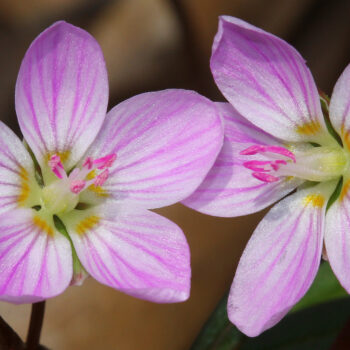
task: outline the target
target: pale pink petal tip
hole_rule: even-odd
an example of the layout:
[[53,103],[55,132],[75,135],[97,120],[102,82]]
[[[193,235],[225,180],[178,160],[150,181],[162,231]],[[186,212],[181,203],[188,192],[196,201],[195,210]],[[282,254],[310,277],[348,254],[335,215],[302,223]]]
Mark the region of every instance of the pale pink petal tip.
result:
[[240,114],[260,128],[272,135],[286,141],[299,141],[318,140],[327,132],[322,113],[317,89],[312,76],[304,60],[294,48],[281,39],[256,27],[234,17],[225,16],[220,18],[218,31],[214,40],[210,65],[217,86],[226,98]]
[[249,336],[256,336],[279,322],[296,303],[303,297],[315,278],[319,265],[322,251],[324,230],[326,198],[313,201],[321,195],[313,188],[299,191],[281,201],[273,207],[260,223],[249,241],[240,260],[230,292],[228,304],[228,315],[230,320],[244,333]]

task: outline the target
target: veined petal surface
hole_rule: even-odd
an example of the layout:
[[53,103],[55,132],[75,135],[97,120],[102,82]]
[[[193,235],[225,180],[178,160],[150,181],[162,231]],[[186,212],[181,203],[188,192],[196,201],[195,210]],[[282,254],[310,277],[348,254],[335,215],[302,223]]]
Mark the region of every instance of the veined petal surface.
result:
[[329,112],[331,123],[342,139],[344,146],[350,150],[350,66],[349,64],[339,78],[334,88],[331,99],[329,108]]
[[[248,156],[240,155],[241,151],[255,144],[284,146],[278,140],[256,127],[234,110],[230,104],[226,103],[216,103],[224,119],[225,135],[223,146],[213,166],[205,179],[193,194],[182,202],[183,204],[203,213],[211,215],[228,217],[245,215],[259,211],[275,202],[293,190],[301,181],[297,179],[283,179],[277,182],[271,183],[262,182],[253,177],[250,170],[244,167],[242,164],[250,159]],[[260,156],[254,155],[255,160]]]
[[350,177],[345,178],[343,187],[339,197],[332,205],[327,212],[326,217],[325,240],[325,244],[327,256],[332,269],[343,287],[350,293],[350,277],[349,273],[350,265],[350,229],[349,231],[350,223]]
[[31,303],[46,299],[57,295],[63,292],[68,285],[72,277],[72,254],[70,244],[68,240],[54,229],[53,222],[40,217],[33,209],[17,209],[0,216],[0,300],[16,303]]
[[238,112],[260,128],[273,135],[287,141],[316,141],[327,136],[327,130],[323,118],[317,89],[312,76],[303,59],[297,51],[284,41],[275,36],[234,17],[222,16],[220,20],[218,32],[214,40],[211,62],[211,69],[215,80],[222,93]]
[[164,90],[164,91],[144,93],[129,99],[119,104],[108,113],[106,120],[99,134],[86,154],[95,158],[107,154],[115,153],[117,158],[110,170],[109,178],[103,186],[103,190],[115,200],[127,202],[151,209],[172,204],[185,198],[191,194],[202,181],[212,166],[220,150],[223,140],[223,127],[220,115],[214,103],[194,92],[183,90]]
[[90,275],[100,282],[135,297],[155,302],[164,303],[184,301],[188,298],[190,289],[190,280],[191,274],[189,249],[184,235],[179,227],[164,217],[144,209],[138,210],[134,208],[130,210],[111,205],[107,205],[100,207],[96,207],[88,212],[75,212],[62,218],[66,225],[81,263]]
[[34,177],[34,164],[28,152],[18,137],[4,124],[0,121],[0,214],[14,209],[21,206],[28,205],[34,205],[31,201],[31,196],[37,191],[38,187]]
[[106,113],[108,98],[108,84],[106,68],[101,50],[95,39],[84,30],[64,22],[57,22],[39,35],[29,48],[22,62],[16,85],[16,110],[21,130],[25,138],[38,160],[40,165],[45,165],[52,154],[59,154],[66,167],[70,168],[79,160],[96,136],[103,122]]
[[276,204],[259,224],[245,249],[238,266],[230,292],[228,304],[228,314],[230,319],[241,331],[249,336],[255,336],[279,322],[300,298],[305,294],[312,282],[317,272],[321,257],[324,229],[324,218],[327,201],[335,186],[334,184],[325,183],[317,186],[299,191]]

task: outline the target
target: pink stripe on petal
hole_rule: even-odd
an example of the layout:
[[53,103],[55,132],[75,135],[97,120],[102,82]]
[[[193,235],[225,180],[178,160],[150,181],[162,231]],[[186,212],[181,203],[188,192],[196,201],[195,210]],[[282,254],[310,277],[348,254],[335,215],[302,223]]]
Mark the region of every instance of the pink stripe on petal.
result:
[[0,217],[0,264],[1,268],[0,281],[0,300],[16,303],[31,303],[46,299],[57,295],[63,292],[68,285],[72,277],[72,256],[70,244],[64,236],[54,231],[53,221],[45,223],[53,229],[49,233],[42,225],[38,225],[34,217],[38,215],[34,210],[28,209],[18,209],[5,214]]
[[228,314],[230,319],[241,331],[249,336],[255,336],[279,322],[284,316],[305,293],[311,284],[317,272],[321,256],[323,241],[326,203],[335,185],[325,184],[299,191],[276,204],[259,224],[245,249],[238,266],[230,292],[228,306]]
[[172,204],[190,195],[205,177],[213,163],[222,145],[223,137],[222,123],[215,104],[195,92],[183,90],[166,90],[138,95],[118,105],[109,112],[100,134],[87,152],[87,156],[98,158],[102,155],[116,154],[117,158],[110,168],[110,174],[103,187],[113,198],[136,204],[146,208],[154,208]]
[[344,179],[344,185],[341,193],[338,199],[329,209],[326,216],[325,243],[328,260],[334,272],[342,286],[350,293],[350,280],[349,276],[350,260],[350,233],[349,229],[350,225],[350,195],[349,178]]
[[[189,295],[191,270],[188,244],[180,228],[170,221],[156,214],[146,210],[139,210],[135,208],[129,211],[111,205],[97,208],[87,213],[78,212],[63,219],[67,227],[80,260],[89,274],[100,282],[133,296],[143,299],[161,303],[178,302],[186,300]],[[86,230],[82,231],[83,223],[91,217],[98,217],[94,224],[86,226]]]
[[22,62],[16,85],[16,109],[21,130],[25,138],[41,165],[46,164],[48,156],[56,153],[65,155],[64,163],[68,169],[78,161],[96,136],[104,120],[106,112],[108,99],[108,85],[106,68],[101,50],[97,42],[88,33],[81,29],[64,22],[57,22],[38,36],[31,45]]
[[30,192],[36,190],[38,186],[34,177],[34,164],[28,152],[18,137],[4,124],[0,121],[0,214],[23,205],[34,205],[33,203],[29,203]]
[[211,62],[211,69],[215,80],[220,90],[232,105],[246,118],[267,132],[284,140],[295,141],[316,140],[327,131],[323,118],[317,90],[311,74],[300,54],[286,42],[243,21],[233,17],[224,16],[220,18],[219,29],[214,41]]
[[345,147],[350,148],[350,94],[349,90],[350,82],[350,66],[349,64],[339,78],[334,88],[331,99],[329,109],[330,119],[334,128],[338,132],[342,139]]

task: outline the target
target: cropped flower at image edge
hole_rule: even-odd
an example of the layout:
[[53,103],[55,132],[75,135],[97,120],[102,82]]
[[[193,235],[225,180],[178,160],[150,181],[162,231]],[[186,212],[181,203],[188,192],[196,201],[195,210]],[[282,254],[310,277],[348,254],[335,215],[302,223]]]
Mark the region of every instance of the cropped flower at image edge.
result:
[[[259,211],[278,201],[259,224],[248,243],[240,260],[229,295],[228,308],[229,318],[241,331],[250,336],[255,336],[279,322],[307,291],[314,279],[320,263],[323,248],[325,244],[324,257],[328,259],[335,274],[344,288],[350,293],[350,231],[350,65],[346,68],[336,84],[328,108],[326,99],[320,98],[312,76],[303,59],[297,51],[284,41],[239,19],[225,16],[220,18],[219,29],[214,41],[211,62],[211,69],[217,85],[229,103],[217,103],[224,116],[225,130],[224,144],[215,164],[202,184],[184,203],[190,207],[207,214],[228,217],[245,215]],[[328,113],[331,125],[327,125],[325,117]],[[332,128],[339,136],[334,138]],[[283,198],[297,188],[295,193]]]
[[102,283],[134,296],[156,302],[174,302],[186,300],[189,296],[191,271],[189,249],[184,235],[179,227],[167,219],[148,210],[173,204],[189,196],[205,177],[222,146],[223,134],[221,118],[213,103],[194,92],[182,90],[170,90],[141,94],[119,104],[106,114],[108,98],[108,78],[102,52],[97,42],[85,31],[64,22],[57,22],[39,35],[29,48],[23,60],[17,80],[15,99],[18,121],[25,140],[25,145],[6,125],[0,123],[0,300],[18,303],[31,303],[55,296],[62,292],[71,284],[81,284],[87,273]]

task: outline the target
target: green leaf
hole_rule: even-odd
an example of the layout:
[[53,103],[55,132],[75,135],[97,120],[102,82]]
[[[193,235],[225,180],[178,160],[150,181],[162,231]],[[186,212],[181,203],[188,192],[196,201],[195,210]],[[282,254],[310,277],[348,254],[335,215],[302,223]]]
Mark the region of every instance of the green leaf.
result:
[[191,348],[191,350],[215,350],[213,349],[227,350],[234,349],[236,345],[238,345],[241,339],[244,335],[238,331],[238,329],[232,325],[228,319],[226,310],[227,304],[227,296],[226,294],[218,304],[216,308],[208,320],[205,324],[197,338]]
[[[276,326],[256,338],[245,338],[238,350],[308,350],[312,349],[323,350],[328,350],[335,340],[337,336],[348,320],[350,316],[350,299],[349,297],[312,307],[290,314],[285,318]],[[222,350],[218,348],[215,350]]]
[[[319,342],[323,344],[328,344],[333,341],[337,333],[346,320],[350,315],[350,299],[345,302],[344,313],[340,313],[337,319],[337,314],[327,310],[329,306],[321,304],[348,296],[347,292],[343,289],[334,275],[330,267],[328,262],[323,262],[320,266],[319,270],[314,282],[308,292],[290,312],[288,316],[275,327],[256,338],[249,338],[244,335],[228,320],[226,308],[227,302],[227,295],[224,296],[204,326],[191,348],[191,350],[235,350],[266,349],[270,350],[289,349],[303,350],[315,349],[319,350],[326,349],[325,345],[317,345],[317,347],[313,347],[313,342]],[[328,329],[319,319],[329,319],[328,313],[326,318],[322,315],[318,315],[318,307],[331,313],[334,319],[330,321]],[[304,319],[313,324],[314,328],[304,323]],[[313,311],[309,316],[310,306]],[[297,347],[292,347],[295,342]],[[320,305],[316,308],[311,306]],[[287,322],[288,326],[283,326]],[[272,336],[268,335],[272,332]]]

